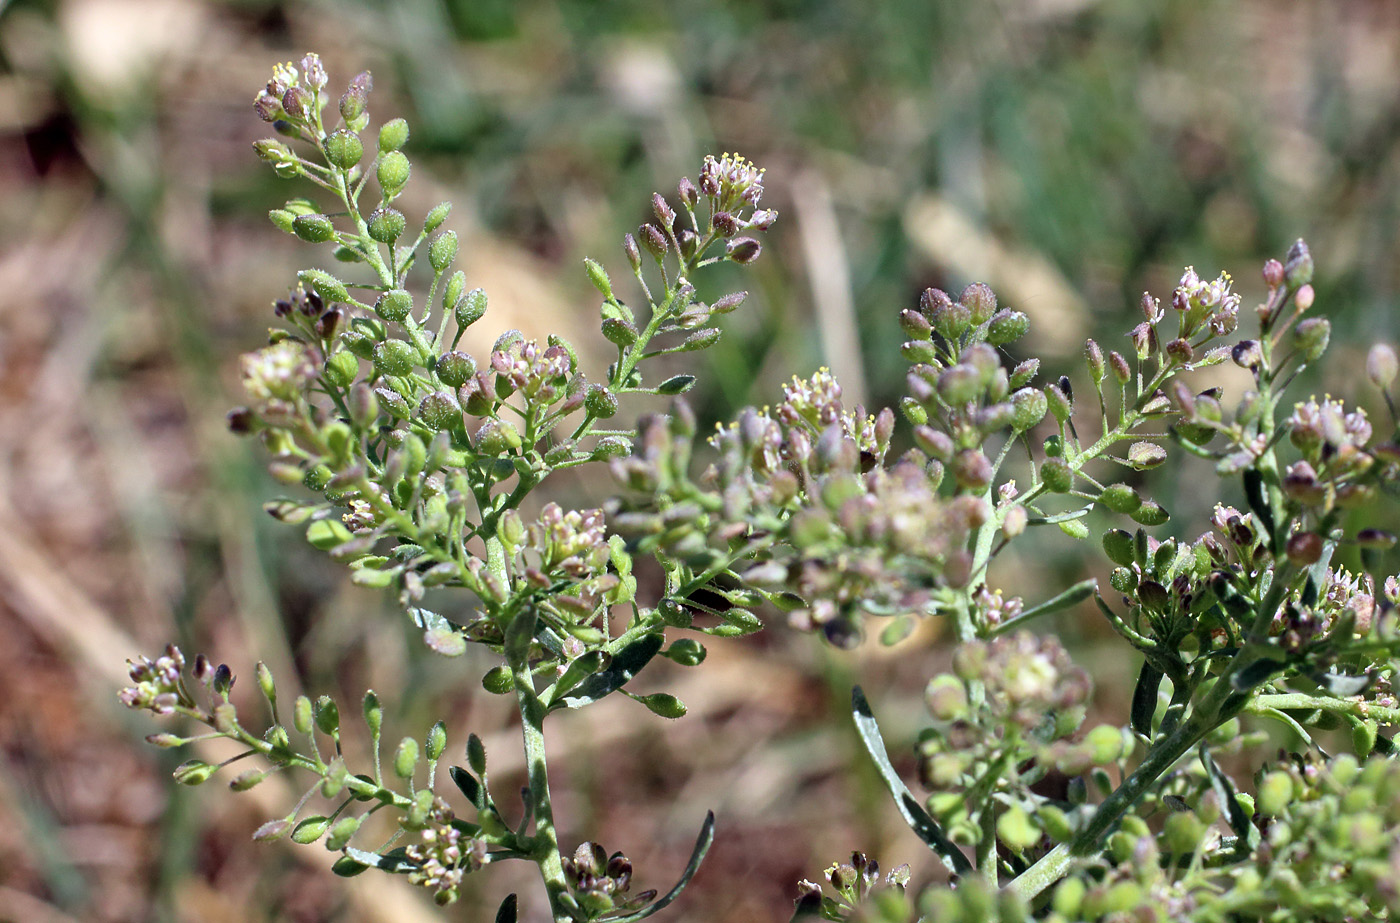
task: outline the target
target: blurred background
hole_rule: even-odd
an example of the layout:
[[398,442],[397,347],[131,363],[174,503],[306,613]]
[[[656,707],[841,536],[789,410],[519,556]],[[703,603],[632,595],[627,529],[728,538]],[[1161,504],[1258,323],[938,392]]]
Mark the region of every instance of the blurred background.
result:
[[[252,843],[250,832],[294,802],[302,780],[276,778],[247,794],[172,787],[169,772],[183,756],[140,743],[156,722],[118,707],[126,659],[173,641],[231,664],[250,708],[256,659],[272,664],[284,693],[336,694],[347,714],[368,685],[390,705],[386,736],[417,735],[445,716],[456,757],[469,729],[487,739],[494,788],[505,794],[522,780],[511,708],[476,684],[486,659],[447,661],[428,654],[402,615],[259,510],[284,490],[263,473],[257,447],[227,433],[222,414],[239,399],[236,356],[263,343],[274,299],[323,254],[272,229],[266,210],[310,189],[275,179],[249,146],[267,132],[250,105],[274,63],[320,51],[336,97],[357,70],[374,71],[373,123],[402,114],[412,125],[409,218],[450,197],[470,282],[490,292],[485,341],[510,326],[596,344],[597,297],[578,268],[588,253],[623,275],[618,239],[709,152],[740,151],[769,169],[765,203],[782,212],[720,346],[694,360],[702,383],[694,402],[709,420],[774,399],[787,376],[832,365],[853,402],[892,404],[902,389],[896,316],[923,288],[985,281],[1034,323],[1019,349],[1083,380],[1079,351],[1086,335],[1120,349],[1144,289],[1166,298],[1183,265],[1234,272],[1248,315],[1263,293],[1257,267],[1304,235],[1317,258],[1318,308],[1333,318],[1332,374],[1311,387],[1352,396],[1366,345],[1395,334],[1400,273],[1400,4],[1383,0],[1315,4],[1282,0],[783,0],[636,2],[469,0],[295,3],[290,0],[0,0],[0,921],[416,921],[434,918],[423,896],[387,875],[335,880],[324,849]],[[947,662],[932,633],[901,650],[835,654],[777,624],[754,640],[713,643],[705,666],[644,677],[688,702],[690,716],[668,723],[623,699],[556,720],[552,769],[565,843],[592,837],[635,861],[638,887],[670,888],[708,807],[720,816],[717,843],[672,920],[786,921],[798,882],[858,848],[931,877],[928,855],[892,813],[848,725],[849,686],[864,683],[906,770],[924,680]],[[1059,623],[1096,671],[1101,702],[1122,702],[1136,668],[1085,613]],[[538,882],[508,867],[472,878],[446,919],[487,920],[510,889],[538,920]],[[1040,598],[1087,574],[1067,539],[1016,563],[1014,588]],[[1186,467],[1159,497],[1193,535],[1209,506]],[[609,489],[604,476],[559,486],[569,502],[587,503]]]

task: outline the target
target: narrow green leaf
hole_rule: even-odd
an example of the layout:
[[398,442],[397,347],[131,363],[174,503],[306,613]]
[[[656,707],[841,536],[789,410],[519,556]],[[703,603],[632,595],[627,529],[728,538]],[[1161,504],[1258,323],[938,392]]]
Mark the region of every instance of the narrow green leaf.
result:
[[511,893],[504,899],[497,912],[495,919],[495,923],[517,923],[517,897],[515,893]]
[[1021,627],[1026,623],[1039,617],[1072,607],[1087,599],[1098,591],[1097,579],[1089,578],[1073,585],[1054,597],[1024,611],[1014,618],[998,626],[991,632],[991,636],[998,636]]
[[1266,658],[1262,658],[1247,665],[1243,668],[1231,674],[1230,681],[1233,688],[1241,692],[1247,692],[1257,689],[1286,666],[1283,662]]
[[1158,693],[1165,674],[1150,663],[1145,661],[1138,676],[1133,695],[1130,714],[1130,723],[1133,730],[1144,737],[1151,737],[1152,719],[1155,713],[1158,699]]
[[855,686],[852,693],[853,716],[860,738],[894,798],[899,811],[912,830],[933,850],[950,872],[960,875],[972,873],[974,868],[964,854],[946,836],[937,823],[923,808],[902,781],[891,764],[876,720],[860,687]]
[[1238,800],[1233,780],[1221,770],[1210,755],[1207,747],[1203,742],[1199,748],[1199,757],[1208,774],[1213,789],[1226,815],[1231,828],[1239,838],[1237,842],[1243,847],[1241,851],[1252,852],[1259,844],[1259,831],[1244,810]]
[[1256,468],[1248,468],[1242,473],[1247,502],[1251,509],[1260,520],[1271,551],[1276,550],[1276,526],[1273,512],[1265,493],[1262,474]]
[[453,782],[468,800],[480,811],[486,809],[486,794],[484,788],[476,778],[464,768],[452,765],[449,769],[449,775]]
[[682,892],[698,869],[713,842],[714,832],[714,814],[711,810],[707,815],[686,868],[676,885],[661,898],[636,912],[622,917],[614,918],[610,923],[635,923],[663,909],[675,900]]
[[611,664],[605,669],[593,674],[578,685],[571,693],[559,698],[551,704],[551,709],[561,707],[578,708],[598,700],[622,687],[628,682],[656,656],[664,644],[664,636],[659,632],[646,634],[626,645],[614,654]]
[[408,860],[403,847],[399,847],[382,854],[347,846],[343,851],[346,857],[367,867],[374,867],[386,872],[398,874],[406,874],[417,869],[418,865]]

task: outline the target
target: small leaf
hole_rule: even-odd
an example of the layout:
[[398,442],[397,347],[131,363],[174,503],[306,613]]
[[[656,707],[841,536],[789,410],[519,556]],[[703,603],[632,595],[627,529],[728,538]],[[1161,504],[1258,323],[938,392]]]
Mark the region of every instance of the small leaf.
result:
[[962,875],[972,873],[974,868],[964,854],[948,839],[939,826],[917,801],[895,771],[890,761],[878,725],[862,690],[857,685],[852,692],[853,715],[860,738],[894,798],[897,806],[908,825],[939,857],[951,873]]
[[991,634],[996,636],[1021,627],[1030,620],[1075,606],[1097,593],[1098,584],[1096,579],[1090,578],[1073,585],[1055,596],[1024,611],[1014,618],[996,627]]
[[346,855],[342,855],[333,864],[331,869],[334,874],[340,877],[353,877],[362,873],[370,867]]
[[1260,837],[1258,829],[1244,810],[1238,799],[1233,781],[1219,768],[1210,755],[1207,746],[1203,743],[1199,748],[1199,757],[1208,774],[1213,789],[1226,815],[1231,828],[1250,853],[1258,846]]
[[354,847],[346,847],[344,851],[346,857],[367,867],[373,867],[389,873],[404,874],[417,870],[419,866],[406,858],[404,847],[399,847],[382,854],[371,852]]
[[515,893],[511,893],[504,899],[497,912],[495,919],[495,923],[517,923],[517,897]]
[[290,831],[292,825],[290,821],[284,818],[266,822],[257,829],[252,836],[255,841],[274,840],[280,838]]
[[664,636],[659,632],[652,632],[641,636],[614,653],[612,663],[605,669],[593,674],[577,686],[571,693],[560,698],[550,705],[551,709],[561,707],[578,708],[598,700],[622,687],[628,682],[656,656],[664,644]]
[[1230,678],[1231,686],[1241,692],[1248,692],[1258,688],[1283,669],[1285,664],[1279,661],[1264,658],[1252,662],[1242,669],[1233,673]]
[[1247,501],[1251,509],[1260,520],[1270,551],[1275,550],[1275,534],[1276,526],[1272,509],[1265,495],[1262,474],[1255,468],[1246,468],[1242,475]]
[[661,898],[634,913],[612,919],[611,923],[635,923],[663,909],[675,900],[682,892],[696,872],[706,855],[713,841],[714,835],[714,814],[711,810],[707,815],[686,868],[676,885]]
[[1152,720],[1156,710],[1159,690],[1164,676],[1163,672],[1155,667],[1149,662],[1144,662],[1136,683],[1131,704],[1130,723],[1133,730],[1144,737],[1150,737]]
[[1357,675],[1351,675],[1316,669],[1308,671],[1308,677],[1332,695],[1346,697],[1360,695],[1372,686],[1375,678],[1368,673]]
[[424,633],[424,643],[435,652],[448,657],[456,657],[466,653],[466,640],[458,631],[444,626],[435,626]]
[[449,768],[450,778],[467,799],[480,810],[485,810],[486,806],[485,790],[472,774],[461,767],[453,766]]

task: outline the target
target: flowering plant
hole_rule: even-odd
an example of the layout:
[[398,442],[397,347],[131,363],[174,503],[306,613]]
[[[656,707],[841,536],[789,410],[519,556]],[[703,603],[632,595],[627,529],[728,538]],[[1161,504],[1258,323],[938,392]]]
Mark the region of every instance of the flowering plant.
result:
[[[270,214],[274,225],[358,267],[359,282],[310,268],[275,309],[285,326],[241,364],[249,404],[230,413],[231,429],[261,438],[277,478],[311,492],[266,508],[351,570],[352,583],[391,590],[432,649],[449,658],[481,644],[498,658],[481,683],[517,703],[529,780],[521,810],[496,800],[481,739],[469,735],[450,801],[436,783],[446,725],[401,740],[381,766],[383,709],[372,690],[361,702],[374,764],[356,772],[341,753],[342,711],[331,697],[281,702],[269,670],[255,670],[273,721],[258,731],[230,701],[231,670],[177,650],[133,663],[125,704],[202,723],[265,761],[231,780],[242,791],[278,769],[303,769],[316,780],[293,809],[254,834],[328,846],[342,875],[373,868],[406,876],[444,904],[456,899],[463,876],[507,859],[536,864],[552,920],[638,921],[674,902],[706,854],[714,829],[707,816],[682,879],[668,892],[632,891],[630,861],[592,842],[562,849],[548,782],[546,719],[618,693],[667,718],[686,713],[677,697],[627,688],[658,656],[692,667],[706,658],[699,636],[750,635],[773,613],[843,649],[861,644],[872,625],[885,645],[907,639],[920,618],[946,619],[953,641],[952,671],[927,682],[928,725],[916,743],[922,800],[896,771],[866,695],[852,693],[855,727],[914,835],[946,865],[950,878],[912,891],[906,867],[885,875],[861,852],[801,886],[795,914],[834,920],[1219,920],[1272,919],[1278,907],[1327,919],[1388,918],[1400,908],[1400,785],[1383,728],[1400,717],[1392,692],[1397,578],[1376,578],[1377,554],[1396,538],[1361,521],[1376,495],[1400,478],[1400,446],[1374,436],[1367,414],[1328,397],[1287,405],[1287,387],[1328,348],[1329,321],[1313,316],[1312,257],[1302,240],[1263,269],[1268,298],[1253,312],[1258,334],[1238,336],[1242,301],[1225,274],[1207,282],[1188,268],[1166,306],[1146,295],[1125,353],[1085,344],[1089,401],[1077,401],[1069,377],[1038,385],[1039,360],[1008,358],[1031,321],[979,284],[954,297],[933,288],[900,317],[909,372],[899,411],[849,408],[829,371],[794,379],[773,409],[747,409],[708,439],[709,463],[695,466],[696,420],[682,401],[627,428],[611,423],[624,396],[678,397],[695,383],[689,374],[648,381],[652,359],[709,348],[745,293],[709,293],[707,267],[754,262],[776,213],[760,206],[764,172],[739,156],[708,157],[622,246],[632,280],[625,296],[599,262],[585,261],[615,360],[604,370],[585,369],[569,342],[504,333],[483,361],[458,348],[465,330],[485,316],[488,298],[453,267],[458,246],[444,202],[413,232],[395,204],[410,176],[405,120],[385,121],[367,158],[369,73],[353,78],[333,112],[326,73],[315,54],[276,69],[254,106],[282,135],[255,148],[280,176],[310,180],[334,206],[296,198]],[[1090,578],[1030,605],[995,588],[994,563],[1011,543],[1048,526],[1083,541],[1101,513],[1119,519],[1101,535],[1110,592]],[[1122,723],[1087,725],[1092,680],[1054,636],[1028,631],[1048,613],[1096,611],[1142,662]],[[1174,451],[1199,457],[1242,486],[1243,509],[1217,505],[1211,530],[1193,539],[1156,536],[1170,515],[1143,487]],[[538,494],[553,473],[590,464],[606,467],[619,490],[603,509],[567,510]],[[1299,750],[1268,764],[1245,762],[1261,734],[1241,719],[1276,721],[1295,736]],[[1232,405],[1218,387],[1196,393],[1185,374],[1232,361],[1253,383]],[[1367,373],[1386,395],[1398,372],[1394,351],[1373,348]],[[428,590],[457,590],[475,603],[467,616],[429,610]],[[1315,735],[1345,727],[1354,754],[1327,755]],[[175,773],[186,784],[205,782],[223,766],[192,759]],[[638,558],[654,559],[662,576],[654,593],[633,573]],[[151,742],[176,747],[193,739],[165,733]],[[426,294],[412,294],[409,275],[427,276]],[[495,919],[517,918],[513,894]]]

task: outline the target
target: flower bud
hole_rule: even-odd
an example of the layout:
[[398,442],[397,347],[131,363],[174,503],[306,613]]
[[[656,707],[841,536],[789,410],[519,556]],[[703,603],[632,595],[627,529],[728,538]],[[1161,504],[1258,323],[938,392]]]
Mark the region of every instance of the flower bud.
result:
[[1283,284],[1285,280],[1284,267],[1282,263],[1276,259],[1268,259],[1262,269],[1262,278],[1268,288],[1274,289]]
[[310,733],[313,721],[313,709],[311,701],[308,697],[301,695],[295,700],[293,712],[293,725],[299,733],[306,734]]
[[475,435],[475,442],[480,454],[497,456],[504,455],[521,447],[523,440],[518,430],[513,423],[507,420],[493,420],[489,419],[484,422]]
[[722,332],[719,328],[704,328],[691,334],[677,347],[678,351],[684,352],[699,351],[714,345],[721,338]]
[[1366,362],[1366,369],[1367,375],[1372,384],[1383,390],[1387,390],[1395,380],[1400,371],[1400,362],[1394,349],[1389,344],[1377,343],[1369,350]]
[[1111,351],[1109,355],[1109,366],[1116,382],[1120,385],[1125,385],[1131,380],[1132,376],[1131,370],[1125,357],[1116,351]]
[[1231,358],[1239,367],[1247,369],[1256,369],[1262,361],[1262,350],[1257,340],[1243,340],[1235,345],[1231,351]]
[[283,111],[291,120],[304,120],[311,114],[312,96],[306,89],[298,86],[291,86],[283,95],[281,101]]
[[344,302],[349,300],[349,294],[343,282],[325,271],[317,269],[309,269],[298,272],[298,279],[305,285],[311,288],[324,302]]
[[352,79],[345,94],[341,98],[339,102],[339,110],[344,120],[348,123],[352,123],[361,118],[365,111],[367,103],[367,97],[372,88],[372,78],[369,71],[364,71]]
[[445,749],[447,738],[445,724],[441,721],[437,721],[429,731],[425,741],[424,749],[427,759],[431,762],[436,761]]
[[1287,284],[1288,288],[1295,291],[1310,282],[1313,276],[1314,268],[1313,258],[1305,241],[1297,239],[1287,252],[1284,265],[1284,279]]
[[1086,365],[1095,384],[1102,382],[1105,376],[1105,359],[1101,348],[1093,338],[1086,340],[1084,351]]
[[639,270],[641,263],[640,254],[636,240],[632,234],[629,233],[624,235],[623,244],[623,249],[629,263],[634,271]]
[[989,486],[994,475],[992,464],[983,453],[974,449],[967,449],[958,453],[953,459],[952,472],[959,487],[969,490],[982,490]]
[[660,229],[651,224],[644,224],[638,228],[638,238],[643,248],[656,259],[661,259],[668,250],[668,241]]
[[995,294],[989,286],[981,282],[968,285],[962,293],[960,300],[962,305],[969,309],[971,325],[980,325],[987,322],[994,314],[997,308],[997,299]]
[[611,299],[613,295],[611,281],[605,269],[598,263],[591,259],[585,258],[584,262],[585,272],[591,282],[606,299]]
[[1053,415],[1058,422],[1062,424],[1068,420],[1073,411],[1073,405],[1068,392],[1061,385],[1068,382],[1063,376],[1060,383],[1048,383],[1043,390],[1049,412]]
[[1316,317],[1303,320],[1295,328],[1293,334],[1293,345],[1302,353],[1308,361],[1315,361],[1326,351],[1330,338],[1330,321],[1324,317]]

